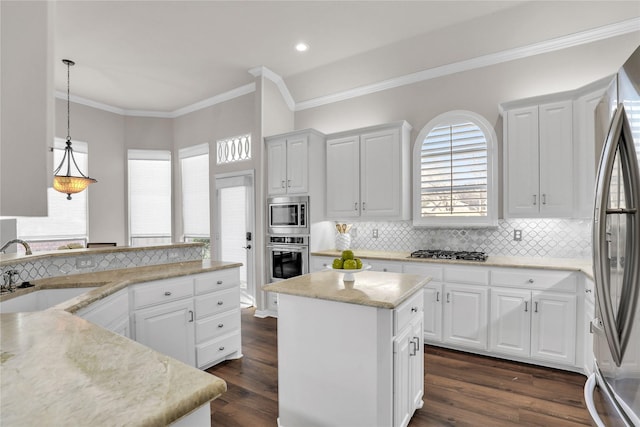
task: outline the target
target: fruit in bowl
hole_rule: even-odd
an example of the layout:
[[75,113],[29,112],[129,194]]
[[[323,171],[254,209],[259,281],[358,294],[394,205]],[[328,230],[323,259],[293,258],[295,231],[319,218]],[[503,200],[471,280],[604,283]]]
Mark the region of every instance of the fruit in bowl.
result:
[[356,270],[363,268],[363,263],[359,258],[355,258],[353,251],[349,250],[346,250],[341,252],[341,258],[337,258],[333,260],[332,267],[333,269]]

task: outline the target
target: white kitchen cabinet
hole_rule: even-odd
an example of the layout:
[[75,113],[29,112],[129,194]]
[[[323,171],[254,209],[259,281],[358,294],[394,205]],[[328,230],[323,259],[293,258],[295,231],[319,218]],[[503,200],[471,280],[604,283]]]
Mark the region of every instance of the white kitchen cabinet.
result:
[[[316,169],[309,164],[310,150],[316,152],[311,147],[323,145],[324,135],[309,129],[265,138],[267,157],[267,190],[269,195],[298,194],[308,193],[310,189],[310,179],[315,178],[310,175],[310,169]],[[313,155],[311,161],[323,164],[322,160]]]
[[188,298],[178,300],[134,311],[134,320],[136,341],[162,353],[181,361],[191,366],[195,366],[195,345],[194,336],[195,332],[194,323],[195,317],[193,300]]
[[238,268],[196,275],[194,279],[195,289],[195,309],[196,317],[195,328],[196,368],[205,369],[224,360],[241,358],[241,324],[240,301],[240,281]]
[[484,286],[468,285],[453,283],[444,283],[444,327],[443,342],[453,345],[482,350],[487,350],[487,318],[488,288]]
[[316,272],[326,270],[326,267],[331,266],[334,259],[335,258],[320,256],[310,256],[310,272]]
[[575,364],[576,334],[576,296],[572,295],[549,292],[532,292],[532,301],[531,348],[531,358],[546,361],[570,365]]
[[490,309],[490,341],[489,350],[493,352],[524,357],[530,357],[531,303],[531,292],[527,290],[496,288],[491,288]]
[[130,331],[129,300],[129,296],[128,289],[123,289],[78,311],[76,315],[95,324],[127,337],[131,337]]
[[426,342],[437,343],[442,342],[443,316],[442,318],[443,308],[443,267],[438,264],[415,262],[403,263],[403,273],[420,275],[431,279],[423,288],[424,302],[423,337]]
[[574,163],[572,102],[567,100],[511,109],[506,111],[504,125],[505,145],[504,178],[506,217],[569,217],[573,215],[574,197],[573,193],[574,185],[573,167]]
[[367,260],[366,264],[371,265],[371,271],[389,272],[402,273],[403,271],[403,266],[401,262],[388,261],[376,260]]
[[411,127],[407,122],[401,122],[334,134],[327,137],[326,148],[326,218],[331,219],[357,218],[368,219],[408,219],[410,199],[409,192],[410,185],[409,138]]

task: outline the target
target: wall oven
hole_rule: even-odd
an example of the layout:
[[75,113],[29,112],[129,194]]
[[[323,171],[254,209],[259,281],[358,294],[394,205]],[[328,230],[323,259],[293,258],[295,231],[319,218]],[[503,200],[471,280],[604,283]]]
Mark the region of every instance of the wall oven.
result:
[[308,208],[309,202],[309,196],[285,196],[281,197],[275,197],[267,199],[268,233],[271,235],[309,235],[309,223],[308,218],[309,212]]
[[309,255],[308,236],[293,236],[273,235],[268,237],[267,250],[267,282],[270,283],[309,273]]

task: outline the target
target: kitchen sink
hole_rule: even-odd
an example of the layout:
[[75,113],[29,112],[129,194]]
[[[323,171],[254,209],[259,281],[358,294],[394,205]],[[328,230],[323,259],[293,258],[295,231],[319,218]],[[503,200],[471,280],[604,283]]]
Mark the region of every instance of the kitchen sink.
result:
[[82,294],[94,289],[96,287],[84,287],[82,288],[46,289],[36,291],[17,296],[0,302],[0,313],[27,312],[44,310]]

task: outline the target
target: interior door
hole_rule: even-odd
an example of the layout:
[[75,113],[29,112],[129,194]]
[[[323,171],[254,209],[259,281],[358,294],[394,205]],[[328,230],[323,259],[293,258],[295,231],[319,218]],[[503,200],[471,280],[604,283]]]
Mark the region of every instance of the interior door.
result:
[[240,269],[240,276],[241,306],[255,306],[254,233],[255,228],[254,205],[254,182],[253,171],[249,171],[216,176],[216,195],[217,215],[216,250],[211,258],[222,261],[243,263]]

